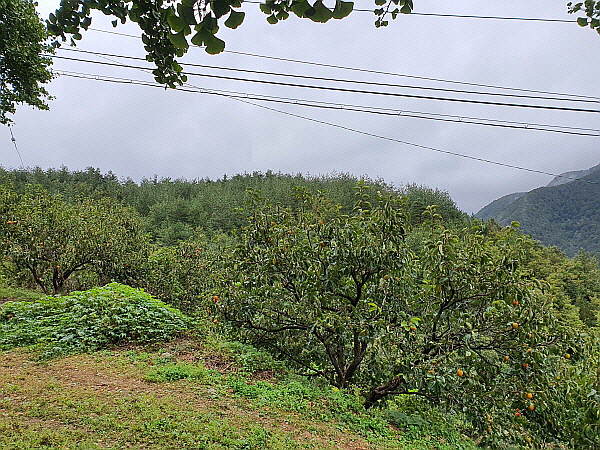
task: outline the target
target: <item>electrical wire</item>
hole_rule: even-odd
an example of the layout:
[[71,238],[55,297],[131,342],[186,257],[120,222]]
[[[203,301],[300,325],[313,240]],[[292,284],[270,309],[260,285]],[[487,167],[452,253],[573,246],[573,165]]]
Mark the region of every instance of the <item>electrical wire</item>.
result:
[[[242,98],[228,97],[233,100],[274,112],[320,124],[352,132],[358,134],[405,145],[467,159],[499,166],[514,169],[557,177],[586,182],[592,184],[598,184],[589,180],[557,174],[491,160],[441,149],[433,147],[388,137],[338,124],[308,117],[280,110],[263,105]],[[154,83],[121,79],[101,79],[100,77],[91,75],[92,79],[100,81],[106,81],[118,83],[135,84],[162,88],[163,86]],[[176,88],[176,90],[188,91],[185,88]],[[74,76],[67,73],[64,74],[68,76]],[[206,93],[212,93],[207,90]]]
[[[185,92],[201,93],[246,99],[256,101],[268,102],[323,109],[355,112],[438,121],[517,129],[550,132],[581,136],[600,137],[600,129],[596,129],[511,121],[452,115],[397,109],[372,107],[368,106],[317,101],[285,97],[280,97],[230,91],[200,88],[189,89],[185,88],[177,88],[177,90]],[[91,79],[101,81],[109,81],[144,86],[164,88],[165,87],[157,83],[116,77],[103,76],[78,72],[66,71],[58,71],[57,74],[78,78]]]
[[[494,16],[463,15],[453,14],[427,13],[411,12],[410,15],[435,17],[452,18],[482,19],[518,21],[533,21],[537,22],[560,23],[567,23],[571,24],[576,23],[576,20],[559,19],[537,18],[516,17]],[[355,10],[362,12],[374,12],[371,10]]]
[[11,136],[11,140],[19,157],[21,164],[21,168],[25,167],[24,166],[23,160],[19,151],[12,129],[12,125],[8,124],[8,126]]
[[[344,66],[322,63],[286,58],[242,52],[231,50],[224,50],[224,53],[229,53],[244,56],[260,58],[293,63],[323,67],[351,71],[382,75],[409,78],[437,82],[479,87],[498,89],[512,91],[526,92],[542,94],[566,96],[591,99],[596,101],[600,101],[599,97],[583,95],[559,93],[546,91],[501,86],[444,79],[404,74]],[[140,39],[140,36],[93,28],[89,28],[90,31],[98,32],[133,38]]]
[[[321,86],[291,83],[276,81],[245,78],[211,74],[206,74],[194,72],[185,72],[186,75],[197,76],[201,77],[262,84],[310,89],[341,92],[357,94],[364,94],[419,99],[454,102],[496,106],[526,108],[560,111],[596,113],[600,113],[600,109],[592,109],[541,105],[510,103],[454,98],[438,97],[411,94],[388,92],[372,91],[326,86]],[[126,68],[142,70],[146,70],[149,68],[125,64],[119,64],[112,62],[106,62],[87,60],[56,55],[49,55],[53,58],[80,62],[108,66],[116,66]]]
[[[304,75],[276,72],[271,72],[239,68],[235,68],[191,63],[186,63],[187,68],[188,67],[250,73],[260,75],[296,78],[319,81],[323,81],[354,84],[375,86],[388,88],[411,89],[436,91],[453,93],[520,98],[542,100],[563,101],[589,103],[597,103],[600,107],[600,98],[591,99],[552,97],[545,97],[530,95],[514,94],[510,94],[495,92],[487,92],[440,88],[425,86],[401,85],[396,84],[334,78]],[[61,50],[87,54],[104,57],[119,58],[140,61],[146,61],[146,58],[90,51],[73,48],[61,48]]]
[[[434,147],[417,144],[356,129],[341,125],[312,118],[280,110],[253,102],[245,99],[228,96],[233,100],[237,101],[267,110],[281,114],[329,126],[359,134],[405,145],[449,155],[468,159],[508,168],[547,175],[555,177],[559,177],[576,181],[581,181],[593,184],[599,184],[590,180],[562,175],[500,162],[441,149]],[[147,71],[150,69],[144,68],[138,68],[139,70]],[[128,66],[120,63],[116,63],[117,66]]]
[[260,108],[297,118],[328,126],[379,139],[402,144],[422,149],[481,162],[504,167],[514,169],[557,177],[569,179],[576,181],[580,181],[592,184],[599,184],[594,181],[558,174],[523,167],[463,154],[437,148],[420,144],[413,143],[368,132],[341,125],[312,118],[288,112],[275,109],[264,105],[256,104],[252,102],[241,99],[234,99]]

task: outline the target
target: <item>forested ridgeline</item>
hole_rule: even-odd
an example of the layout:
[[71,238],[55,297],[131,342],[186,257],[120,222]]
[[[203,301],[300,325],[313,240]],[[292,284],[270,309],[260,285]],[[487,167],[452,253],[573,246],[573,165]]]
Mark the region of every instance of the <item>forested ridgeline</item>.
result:
[[[69,171],[66,167],[44,170],[40,168],[8,170],[0,167],[0,183],[19,193],[24,193],[27,185],[39,185],[49,192],[60,195],[67,201],[74,201],[80,197],[116,199],[133,208],[143,218],[144,228],[150,235],[152,241],[162,245],[173,245],[192,236],[199,227],[204,234],[228,233],[245,224],[249,199],[246,190],[251,189],[260,191],[262,196],[274,204],[292,206],[294,202],[293,189],[300,187],[314,193],[321,191],[335,204],[341,206],[342,213],[350,215],[355,205],[356,184],[360,178],[342,172],[317,176],[276,173],[269,171],[240,174],[215,180],[200,178],[192,180],[151,177],[142,179],[139,184],[128,178],[123,179],[111,172],[104,174],[98,169],[90,167],[83,171]],[[365,179],[373,188],[387,193],[407,196],[410,200],[409,206],[413,223],[420,223],[425,207],[434,204],[438,205],[438,210],[448,222],[459,222],[466,219],[467,215],[461,212],[446,192],[412,184],[396,188],[381,180]]]
[[[37,342],[57,351],[75,342],[79,351],[99,343],[133,339],[147,332],[148,325],[139,326],[139,308],[128,306],[129,288],[109,284],[109,294],[94,288],[114,282],[140,288],[194,318],[187,323],[202,334],[211,326],[224,336],[262,348],[304,377],[321,380],[337,391],[355,392],[366,409],[400,398],[416,397],[412,404],[425,404],[443,411],[482,445],[497,448],[592,448],[600,442],[600,416],[598,326],[600,307],[600,272],[596,261],[584,252],[570,259],[557,249],[540,245],[520,232],[517,226],[504,227],[470,218],[459,211],[446,193],[419,186],[394,188],[379,180],[359,180],[345,173],[316,177],[268,173],[245,174],[219,180],[144,180],[139,184],[91,169],[81,172],[32,170],[2,172],[0,192],[0,254],[2,283],[36,288],[50,294],[64,295],[76,289],[92,289],[90,294],[49,298],[38,304],[8,304],[0,312],[3,348]],[[144,297],[139,305],[150,302],[162,316],[163,304]],[[38,324],[28,331],[19,324]]]

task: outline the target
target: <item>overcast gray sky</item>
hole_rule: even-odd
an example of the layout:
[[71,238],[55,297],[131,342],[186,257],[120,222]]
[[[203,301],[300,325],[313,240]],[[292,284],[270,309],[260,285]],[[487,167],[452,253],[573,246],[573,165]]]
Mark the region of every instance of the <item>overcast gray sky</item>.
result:
[[[547,184],[552,177],[456,156],[406,144],[412,144],[550,173],[557,173],[588,168],[600,163],[600,138],[549,132],[362,113],[340,108],[326,110],[302,106],[259,102],[266,107],[347,128],[338,128],[251,105],[222,96],[59,76],[48,87],[54,97],[48,112],[19,107],[12,130],[25,166],[84,168],[90,166],[138,181],[143,177],[219,178],[226,174],[268,170],[318,175],[337,171],[383,179],[395,185],[417,183],[448,191],[461,209],[471,214],[497,198],[514,191],[525,191]],[[348,18],[319,25],[293,16],[277,25],[269,25],[256,4],[245,4],[246,20],[236,31],[223,28],[218,35],[228,43],[225,50],[413,76],[600,98],[598,78],[599,34],[570,23],[401,15],[386,28],[374,28],[374,14],[354,11]],[[600,113],[499,106],[301,88],[190,76],[188,81],[196,87],[365,107],[475,118],[599,130]],[[445,92],[294,79],[185,66],[187,63],[393,84],[526,95],[527,92],[510,91],[301,64],[228,52],[213,57],[194,47],[181,61],[186,71],[285,82],[438,97],[466,98],[487,101],[599,110],[599,103],[580,103],[495,96],[478,96]],[[566,0],[504,1],[500,2],[415,0],[415,12],[428,13],[576,20],[567,13]],[[145,56],[140,39],[88,30],[77,49],[131,56]],[[152,77],[140,70],[57,59],[53,70],[152,81]],[[10,139],[8,128],[0,133],[0,165],[15,168],[22,165]],[[140,35],[134,24],[114,28],[103,14],[94,15],[93,29]],[[58,56],[107,62],[105,58],[59,49]],[[59,0],[38,0],[42,18],[59,6]],[[373,2],[358,0],[354,8],[373,9]],[[351,129],[392,139],[387,140],[355,132]]]

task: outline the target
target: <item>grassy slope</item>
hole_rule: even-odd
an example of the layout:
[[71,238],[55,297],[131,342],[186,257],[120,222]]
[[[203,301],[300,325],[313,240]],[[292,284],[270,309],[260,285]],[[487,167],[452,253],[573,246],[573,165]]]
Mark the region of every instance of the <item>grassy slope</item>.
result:
[[[470,443],[446,443],[447,438],[425,435],[407,440],[398,432],[367,415],[343,409],[343,404],[335,405],[314,399],[306,384],[278,380],[272,372],[258,372],[251,375],[238,373],[230,362],[213,353],[207,353],[192,341],[181,340],[151,351],[139,348],[120,349],[92,354],[75,355],[43,363],[32,360],[32,354],[20,349],[0,353],[0,449],[120,449],[124,448],[157,449],[443,449],[470,448]],[[183,373],[191,378],[164,382],[165,377],[175,378]],[[147,381],[162,378],[161,382]]]
[[8,287],[1,285],[2,280],[0,277],[0,306],[4,303],[8,301],[34,301],[44,296],[43,294],[35,291],[26,290],[26,289]]
[[[446,423],[438,433],[440,422],[428,427],[405,427],[401,430],[388,425],[377,411],[366,413],[353,397],[293,377],[277,370],[264,370],[264,361],[256,360],[257,353],[247,355],[245,361],[232,357],[232,351],[222,340],[209,343],[191,339],[181,339],[150,348],[134,346],[71,356],[40,362],[31,350],[21,349],[0,352],[0,448],[4,450],[51,449],[281,449],[364,449],[442,450],[475,448],[474,444],[464,438]],[[35,300],[39,295],[26,290],[0,288],[0,307],[5,300]]]

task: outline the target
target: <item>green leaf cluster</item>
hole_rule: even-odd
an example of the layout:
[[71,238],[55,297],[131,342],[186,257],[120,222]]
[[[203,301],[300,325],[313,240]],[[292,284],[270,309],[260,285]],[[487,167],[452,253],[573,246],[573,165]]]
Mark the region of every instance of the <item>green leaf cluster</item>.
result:
[[271,24],[275,24],[288,18],[291,12],[300,18],[307,18],[315,22],[324,23],[332,19],[341,19],[346,17],[353,11],[354,3],[340,0],[336,0],[333,10],[324,5],[323,0],[315,0],[312,4],[306,0],[267,0],[259,6],[261,11],[267,15],[267,21]]
[[210,315],[210,302],[207,307],[204,298],[211,298],[215,283],[214,279],[218,274],[220,267],[219,261],[223,251],[217,247],[215,242],[209,241],[202,235],[197,235],[172,247],[159,247],[152,250],[143,268],[143,274],[138,281],[150,293],[187,313],[199,315]]
[[411,0],[375,0],[375,4],[379,7],[373,11],[377,17],[375,24],[376,28],[388,26],[389,22],[386,17],[391,16],[394,21],[397,18],[399,14],[410,14],[414,8],[413,1]]
[[28,346],[34,346],[40,351],[43,358],[65,354],[94,351],[116,345],[134,342],[147,343],[166,341],[189,328],[190,322],[181,312],[152,297],[143,291],[116,283],[111,283],[105,286],[77,292],[62,297],[47,297],[35,302],[6,302],[0,311],[0,349]]
[[47,37],[44,26],[36,12],[34,3],[29,0],[0,0],[0,124],[7,124],[11,122],[7,114],[15,114],[17,104],[27,104],[33,107],[44,110],[48,109],[47,100],[52,98],[43,86],[54,77],[49,69],[52,63],[51,59],[43,54],[52,53],[52,47],[46,43]]
[[577,22],[579,26],[584,27],[588,26],[592,29],[595,29],[600,35],[600,1],[594,0],[586,0],[583,2],[574,3],[570,2],[568,4],[568,12],[571,13],[584,12],[586,17],[578,17]]
[[[185,83],[187,78],[177,60],[185,54],[191,44],[204,47],[208,54],[218,54],[225,50],[225,42],[217,36],[220,22],[230,29],[236,29],[244,22],[245,12],[237,10],[242,6],[242,0],[187,0],[150,2],[143,0],[74,0],[62,2],[60,7],[47,19],[47,27],[50,34],[65,41],[70,37],[71,45],[81,38],[81,30],[87,30],[91,24],[91,10],[100,10],[105,14],[116,18],[112,25],[117,26],[118,22],[125,23],[128,19],[137,23],[143,33],[142,38],[147,55],[147,60],[155,63],[156,68],[153,73],[159,83],[172,87]],[[267,20],[271,25],[288,18],[291,12],[300,17],[308,18],[316,22],[324,23],[332,18],[341,19],[351,14],[354,3],[341,0],[336,0],[334,8],[330,9],[320,0],[315,0],[312,4],[305,0],[268,0],[259,8],[268,15]],[[55,45],[61,45],[56,40]]]

